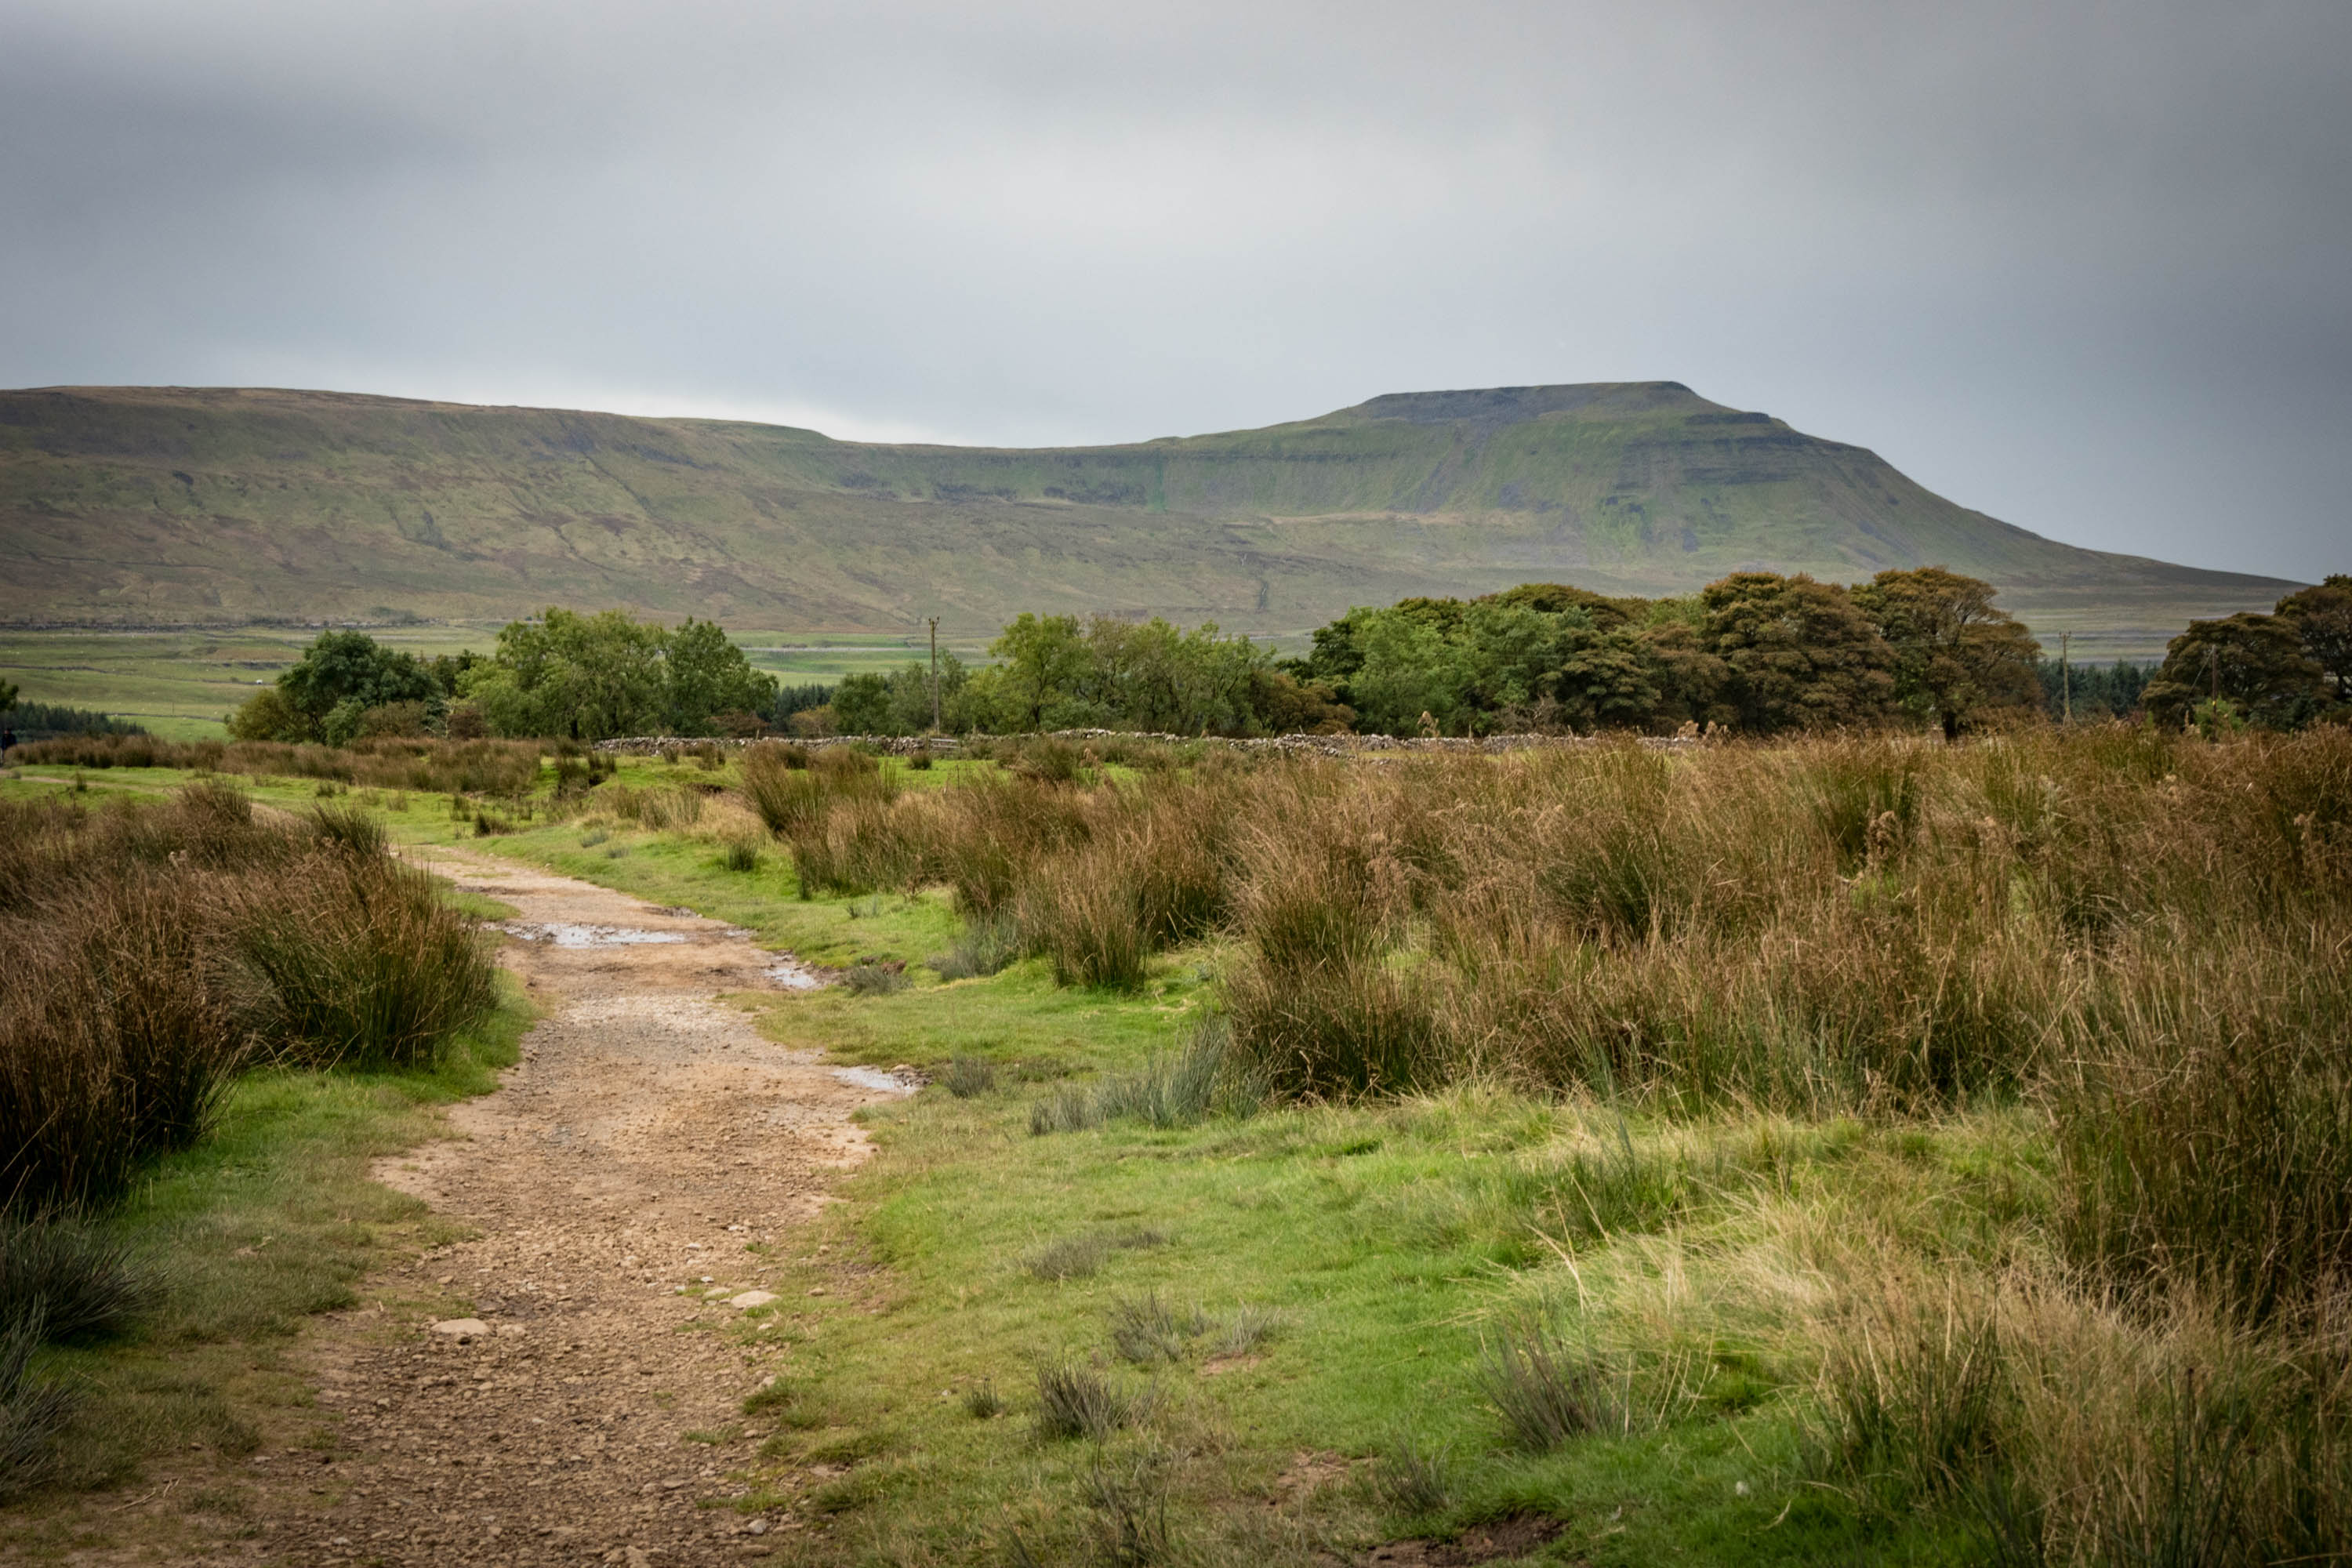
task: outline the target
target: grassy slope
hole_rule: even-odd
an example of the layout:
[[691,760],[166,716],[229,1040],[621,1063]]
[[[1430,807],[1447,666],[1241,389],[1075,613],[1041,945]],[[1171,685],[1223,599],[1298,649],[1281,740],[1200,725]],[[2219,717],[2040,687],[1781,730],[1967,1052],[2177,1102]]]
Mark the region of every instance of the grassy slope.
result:
[[[1620,1123],[1606,1108],[1477,1090],[1399,1105],[1296,1109],[1170,1131],[1132,1126],[1032,1138],[1028,1105],[1047,1091],[1136,1068],[1170,1046],[1205,1001],[1219,953],[1197,948],[1163,959],[1140,996],[1056,989],[1035,962],[987,980],[919,984],[898,995],[750,997],[769,1034],[853,1060],[940,1068],[959,1055],[994,1065],[995,1087],[964,1100],[933,1089],[866,1115],[880,1152],[803,1247],[739,1258],[719,1284],[779,1289],[793,1371],[752,1421],[774,1433],[738,1479],[745,1510],[789,1510],[804,1527],[782,1537],[788,1561],[915,1563],[996,1561],[1016,1534],[1040,1562],[1074,1561],[1104,1521],[1103,1478],[1161,1505],[1173,1532],[1214,1562],[1305,1563],[1321,1548],[1454,1531],[1530,1508],[1568,1522],[1544,1560],[1601,1563],[1967,1561],[1966,1545],[1918,1519],[1865,1523],[1803,1471],[1804,1373],[1787,1343],[1807,1328],[1762,1311],[1693,1340],[1689,1408],[1661,1432],[1580,1439],[1547,1457],[1509,1452],[1476,1387],[1479,1345],[1500,1322],[1564,1291],[1631,1316],[1657,1310],[1663,1284],[1738,1299],[1738,1279],[1801,1274],[1811,1266],[1802,1238],[1867,1213],[1944,1259],[2031,1245],[2043,1151],[2038,1128],[1998,1109],[1933,1127],[1790,1124],[1734,1116],[1697,1124]],[[715,857],[726,819],[676,836],[545,821],[481,846],[735,921],[814,957],[927,956],[955,924],[939,898],[798,900],[786,866],[728,874]],[[1218,1357],[1213,1328],[1161,1367],[1131,1369],[1108,1352],[1111,1313],[1146,1291],[1218,1319],[1244,1305],[1280,1313],[1283,1328],[1247,1356]],[[1067,1355],[1160,1401],[1154,1418],[1102,1446],[1036,1436],[1034,1367]],[[1562,1171],[1565,1155],[1613,1148],[1631,1163],[1681,1150],[1712,1174],[1671,1209],[1598,1211]],[[1384,1500],[1375,1482],[1402,1433],[1444,1453],[1452,1497],[1426,1513]],[[1111,1248],[1094,1277],[1041,1280],[1024,1263],[1055,1240],[1144,1231],[1160,1245]],[[385,820],[404,843],[459,836],[439,797],[414,797]],[[631,760],[625,782],[705,781],[699,769]],[[975,1419],[962,1397],[985,1384],[1007,1399],[1004,1415]],[[98,787],[169,788],[175,775],[120,770]],[[713,1304],[709,1331],[748,1339],[759,1325]],[[310,788],[268,784],[260,797],[299,806]],[[954,776],[940,767],[907,779],[919,788]]]
[[1260,632],[1299,631],[1354,605],[1554,577],[1633,592],[1687,587],[1753,562],[1848,579],[1887,565],[1941,562],[2042,595],[2100,623],[2159,623],[2270,602],[2280,584],[2075,550],[1968,511],[1920,489],[1871,454],[1714,405],[1674,384],[1391,397],[1293,426],[1100,448],[994,450],[852,444],[783,427],[276,392],[108,389],[0,394],[0,506],[9,552],[0,616],[168,623],[275,614],[362,616],[379,606],[455,619],[500,619],[551,602],[718,616],[734,626],[906,631],[934,612],[962,635],[985,633],[1017,610],[1150,612]]

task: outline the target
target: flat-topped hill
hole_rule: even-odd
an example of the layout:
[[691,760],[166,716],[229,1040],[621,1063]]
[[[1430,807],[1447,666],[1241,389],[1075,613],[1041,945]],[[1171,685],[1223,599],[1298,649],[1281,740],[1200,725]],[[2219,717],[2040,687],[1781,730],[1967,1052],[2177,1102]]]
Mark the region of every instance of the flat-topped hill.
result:
[[2067,546],[1959,506],[1918,486],[1871,452],[1709,402],[1675,382],[1395,394],[1292,425],[1108,447],[1022,449],[843,442],[800,428],[265,389],[55,388],[0,393],[0,621],[144,624],[407,614],[459,620],[499,620],[553,603],[712,616],[742,627],[900,631],[936,613],[959,632],[985,630],[1021,609],[1164,615],[1256,631],[1299,630],[1356,605],[1559,579],[1612,592],[1666,593],[1752,566],[1854,580],[1886,567],[1941,563],[1995,581],[2007,601],[2076,625],[2126,626],[2268,604],[2286,584]]

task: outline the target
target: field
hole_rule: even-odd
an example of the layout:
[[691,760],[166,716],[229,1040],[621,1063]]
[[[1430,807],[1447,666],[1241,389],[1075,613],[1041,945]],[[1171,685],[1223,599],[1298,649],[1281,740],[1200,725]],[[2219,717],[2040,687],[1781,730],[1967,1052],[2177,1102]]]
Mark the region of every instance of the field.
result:
[[[86,708],[132,720],[159,736],[180,741],[224,735],[223,716],[294,662],[319,634],[316,627],[250,626],[228,630],[177,631],[0,630],[0,680],[17,684],[25,700]],[[908,637],[748,632],[736,634],[758,668],[777,674],[784,684],[834,683],[845,673],[890,669],[928,654],[928,643]],[[499,626],[372,626],[369,634],[384,645],[424,657],[494,647]],[[977,660],[978,646],[966,639],[941,648]]]
[[[739,1265],[794,1307],[781,1378],[746,1408],[768,1437],[723,1448],[725,1503],[784,1525],[762,1540],[783,1563],[1279,1563],[1401,1562],[2220,1563],[2339,1559],[2352,1489],[2341,1320],[2352,1083],[2334,1046],[2352,1016],[2352,748],[2336,732],[2203,745],[2120,727],[1951,748],[1863,741],[1394,763],[1264,763],[1135,746],[1089,757],[1046,742],[921,770],[878,772],[845,760],[625,759],[613,777],[463,799],[278,776],[238,779],[259,804],[365,809],[402,845],[457,842],[736,923],[851,981],[814,994],[741,996],[772,1038],[930,1078],[914,1099],[864,1113],[877,1152],[802,1244]],[[98,1516],[59,1498],[32,1505],[17,1542],[47,1551]],[[184,774],[85,770],[82,791],[163,797]],[[76,790],[71,766],[32,765],[0,785],[12,799]],[[139,1230],[129,1233],[217,1262],[230,1232]],[[702,1329],[730,1352],[763,1331],[714,1304]],[[164,1346],[110,1366],[177,1365],[199,1352]],[[266,1395],[226,1383],[223,1420]]]

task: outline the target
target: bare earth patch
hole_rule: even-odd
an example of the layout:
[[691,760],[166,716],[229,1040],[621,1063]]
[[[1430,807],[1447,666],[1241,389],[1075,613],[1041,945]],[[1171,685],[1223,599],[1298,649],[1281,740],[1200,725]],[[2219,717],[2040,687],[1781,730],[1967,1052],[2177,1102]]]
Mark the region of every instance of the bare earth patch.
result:
[[[728,1301],[764,1284],[760,1243],[791,1254],[794,1228],[825,1204],[829,1184],[869,1152],[848,1114],[895,1091],[844,1080],[812,1053],[765,1041],[719,992],[779,989],[764,973],[777,963],[731,928],[564,878],[454,849],[412,857],[520,910],[518,926],[659,932],[678,941],[604,942],[509,942],[503,954],[545,1012],[500,1090],[451,1112],[458,1137],[382,1163],[376,1175],[480,1234],[365,1284],[372,1304],[320,1321],[308,1344],[323,1410],[341,1413],[339,1440],[330,1451],[263,1453],[251,1462],[263,1534],[221,1560],[409,1563],[698,1563],[760,1551],[759,1534],[793,1522],[702,1506],[740,1492],[726,1477],[751,1458],[761,1425],[740,1415],[741,1399],[791,1360],[788,1347],[743,1346],[719,1331],[741,1320]],[[384,1301],[434,1301],[444,1332]]]

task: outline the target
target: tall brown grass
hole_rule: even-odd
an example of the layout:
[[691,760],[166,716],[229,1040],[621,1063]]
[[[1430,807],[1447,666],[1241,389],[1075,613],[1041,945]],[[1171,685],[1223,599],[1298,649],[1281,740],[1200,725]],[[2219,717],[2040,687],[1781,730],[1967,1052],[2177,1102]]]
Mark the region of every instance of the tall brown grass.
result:
[[256,776],[308,777],[361,786],[431,793],[522,795],[538,784],[546,743],[538,741],[450,740],[391,737],[364,738],[341,747],[271,742],[174,742],[149,736],[67,736],[27,744],[12,752],[11,760],[20,765],[89,768],[162,767]]
[[255,1059],[378,1066],[422,1063],[494,1002],[493,971],[469,921],[441,904],[426,877],[385,857],[382,834],[366,816],[323,810],[309,819],[260,819],[233,788],[199,783],[167,803],[89,811],[75,804],[0,805],[0,1206],[29,1211],[106,1202],[121,1193],[147,1157],[195,1141],[236,1071]]
[[1381,761],[1203,756],[1132,785],[1044,765],[902,795],[872,762],[842,752],[794,768],[779,748],[748,764],[763,819],[789,840],[809,891],[945,885],[974,920],[1013,919],[1020,942],[1069,984],[1135,985],[1157,950],[1216,931],[1240,942],[1222,987],[1236,1063],[1277,1093],[1339,1097],[1428,1087],[1473,1074],[1618,1096],[1671,1110],[1732,1102],[1811,1115],[1933,1111],[1990,1094],[2034,1098],[2056,1126],[2064,1252],[2107,1290],[2164,1294],[2189,1280],[2256,1319],[2334,1299],[2352,1260],[2352,735],[2336,729],[2210,744],[2121,724],[1944,747],[1885,737],[1661,752],[1632,745]]

